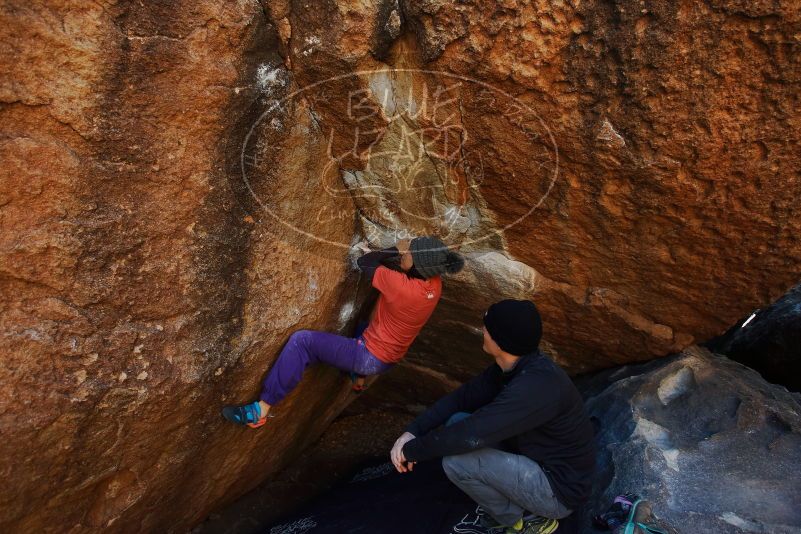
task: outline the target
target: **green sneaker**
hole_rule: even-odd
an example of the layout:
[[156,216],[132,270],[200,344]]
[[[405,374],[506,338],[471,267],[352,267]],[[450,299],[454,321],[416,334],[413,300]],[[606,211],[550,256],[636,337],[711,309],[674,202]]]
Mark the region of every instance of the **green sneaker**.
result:
[[527,516],[522,519],[515,525],[506,529],[506,534],[551,534],[557,529],[559,524],[557,520],[538,516]]

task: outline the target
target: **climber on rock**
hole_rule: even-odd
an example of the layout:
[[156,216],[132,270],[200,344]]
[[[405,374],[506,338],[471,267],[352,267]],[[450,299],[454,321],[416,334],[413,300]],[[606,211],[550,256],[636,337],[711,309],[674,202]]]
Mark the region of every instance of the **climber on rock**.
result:
[[357,260],[358,267],[372,279],[372,284],[380,293],[368,325],[364,331],[351,338],[319,331],[301,330],[291,335],[273,367],[265,378],[259,400],[245,405],[223,407],[223,416],[229,421],[254,428],[260,427],[265,423],[269,410],[297,386],[307,366],[319,363],[325,363],[344,371],[363,376],[377,375],[385,372],[404,357],[407,350],[433,312],[441,296],[442,283],[440,274],[460,272],[464,265],[463,257],[450,249],[437,237],[419,237],[412,240],[399,240],[395,247],[365,254]]
[[480,505],[481,524],[491,532],[545,534],[555,531],[559,520],[569,515],[586,501],[590,493],[595,462],[594,433],[579,393],[566,373],[538,349],[542,331],[540,315],[531,301],[504,300],[490,306],[484,317],[483,350],[495,358],[495,363],[480,374],[437,402],[413,421],[395,443],[391,452],[392,461],[399,473],[410,471],[416,462],[441,457],[444,470],[449,479]]

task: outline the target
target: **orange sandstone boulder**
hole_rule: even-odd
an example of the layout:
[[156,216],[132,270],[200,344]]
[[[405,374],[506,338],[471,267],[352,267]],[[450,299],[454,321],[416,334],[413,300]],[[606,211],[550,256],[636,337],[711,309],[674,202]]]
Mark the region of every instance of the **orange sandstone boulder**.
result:
[[723,2],[650,6],[627,0],[613,5],[554,1],[479,5],[445,2],[199,2],[161,3],[6,2],[0,9],[0,229],[0,430],[0,473],[8,483],[0,493],[0,529],[7,531],[182,531],[281,468],[322,431],[350,399],[346,381],[331,369],[314,369],[263,430],[252,432],[226,425],[218,414],[221,404],[249,400],[289,334],[300,327],[344,332],[353,322],[360,280],[351,270],[352,244],[363,239],[380,246],[406,235],[436,232],[468,256],[466,271],[447,282],[443,302],[409,357],[414,365],[449,379],[466,377],[487,362],[479,352],[481,315],[488,304],[502,297],[533,298],[544,312],[546,344],[559,362],[575,373],[663,355],[717,334],[752,308],[765,304],[796,282],[801,258],[799,207],[799,11],[788,4]]

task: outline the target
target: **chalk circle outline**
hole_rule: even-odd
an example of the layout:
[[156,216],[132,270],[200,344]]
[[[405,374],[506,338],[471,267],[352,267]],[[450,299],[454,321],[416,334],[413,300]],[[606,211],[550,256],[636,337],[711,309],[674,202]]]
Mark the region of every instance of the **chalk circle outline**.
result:
[[[559,162],[558,147],[550,129],[540,116],[529,106],[514,96],[485,82],[470,77],[448,72],[423,69],[401,68],[392,68],[385,71],[391,74],[397,72],[420,73],[430,75],[442,76],[477,84],[488,89],[511,99],[533,115],[544,130],[553,148],[554,160],[553,175],[547,189],[538,202],[531,207],[527,212],[503,227],[494,229],[480,237],[463,241],[456,245],[446,245],[450,249],[457,249],[463,246],[480,242],[489,238],[493,235],[499,235],[529,217],[544,201],[548,197],[558,178]],[[352,248],[352,244],[334,241],[318,236],[284,220],[263,203],[253,189],[247,175],[245,158],[248,144],[256,129],[267,116],[282,108],[284,103],[292,99],[296,96],[324,84],[347,78],[374,75],[377,71],[370,70],[361,70],[324,79],[303,87],[272,103],[257,119],[250,128],[243,141],[240,156],[240,166],[243,180],[250,194],[262,208],[266,212],[273,218],[288,228],[311,239],[348,250]],[[397,233],[403,229],[394,229]]]

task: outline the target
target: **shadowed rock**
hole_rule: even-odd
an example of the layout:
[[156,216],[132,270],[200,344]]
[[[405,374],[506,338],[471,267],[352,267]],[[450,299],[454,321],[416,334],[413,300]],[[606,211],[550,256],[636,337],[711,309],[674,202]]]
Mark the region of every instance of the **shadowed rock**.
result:
[[711,350],[729,357],[759,371],[768,381],[784,385],[794,391],[801,391],[801,285],[793,288],[771,305],[763,309],[755,311],[752,316],[746,317],[739,321],[723,335],[711,341],[708,345]]
[[679,532],[774,533],[795,533],[801,530],[801,476],[796,466],[801,454],[801,396],[766,382],[758,373],[726,358],[694,346],[676,356],[638,366],[624,367],[579,380],[589,412],[598,425],[599,475],[588,514],[602,512],[619,493],[634,492],[649,498],[656,514]]

